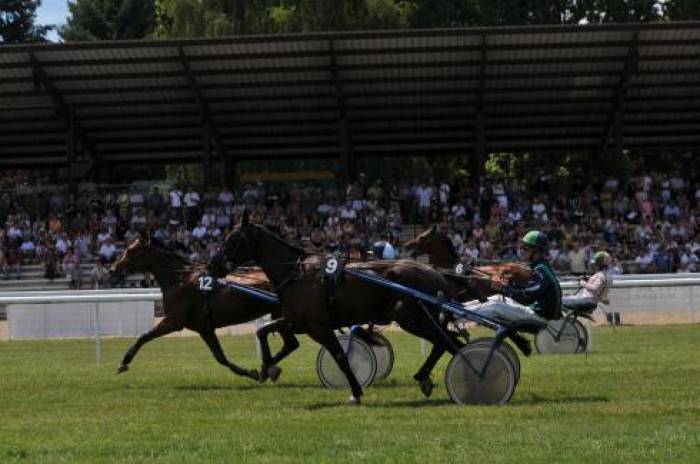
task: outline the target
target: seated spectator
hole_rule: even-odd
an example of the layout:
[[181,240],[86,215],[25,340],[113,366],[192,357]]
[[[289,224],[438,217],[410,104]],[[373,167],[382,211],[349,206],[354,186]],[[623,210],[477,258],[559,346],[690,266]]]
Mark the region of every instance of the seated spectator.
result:
[[36,256],[35,254],[36,250],[36,246],[28,235],[22,242],[19,248],[20,253],[23,259],[28,260],[34,260]]
[[224,207],[231,206],[233,205],[234,201],[234,196],[233,194],[228,187],[224,187],[222,191],[218,196],[218,200]]
[[104,263],[110,263],[114,260],[117,249],[112,240],[109,236],[101,246],[100,246],[98,254]]

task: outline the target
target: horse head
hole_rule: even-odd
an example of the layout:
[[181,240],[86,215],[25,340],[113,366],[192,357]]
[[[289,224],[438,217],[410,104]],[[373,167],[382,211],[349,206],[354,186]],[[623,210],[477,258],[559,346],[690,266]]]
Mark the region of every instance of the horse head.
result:
[[126,248],[109,268],[108,273],[110,280],[114,281],[119,278],[134,272],[142,272],[148,270],[143,267],[146,265],[147,251],[150,245],[150,237],[143,232],[140,237],[127,246]]
[[278,277],[294,270],[290,270],[289,266],[296,266],[297,262],[305,255],[304,250],[286,241],[265,227],[251,222],[249,214],[244,212],[241,222],[226,238],[220,251],[209,263],[208,270],[216,277],[223,277],[227,272],[227,264],[237,267],[247,263],[252,263],[262,266],[268,275],[273,274]]
[[453,245],[451,240],[446,233],[437,226],[434,225],[422,232],[413,239],[406,242],[402,245],[405,249],[411,251],[414,257],[420,255],[427,254],[430,258],[430,263],[440,267],[447,268],[451,267],[458,259],[458,255]]

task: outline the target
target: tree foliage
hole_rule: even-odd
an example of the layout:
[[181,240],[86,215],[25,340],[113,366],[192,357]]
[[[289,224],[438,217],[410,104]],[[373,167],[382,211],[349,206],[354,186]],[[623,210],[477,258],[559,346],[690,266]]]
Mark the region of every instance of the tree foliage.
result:
[[0,0],[0,43],[13,44],[37,42],[45,42],[47,33],[54,28],[48,25],[39,25],[35,24],[36,18],[36,11],[41,5],[41,0]]
[[66,41],[123,40],[144,38],[155,30],[155,0],[76,0],[68,3],[70,14],[66,25],[59,30],[62,39]]

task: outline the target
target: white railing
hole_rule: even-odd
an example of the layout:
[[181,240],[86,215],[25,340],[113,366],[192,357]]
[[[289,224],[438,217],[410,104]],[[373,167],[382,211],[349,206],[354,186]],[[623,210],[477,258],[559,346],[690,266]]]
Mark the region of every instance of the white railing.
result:
[[[613,278],[610,294],[611,303],[608,311],[622,312],[633,311],[663,311],[687,312],[690,323],[698,321],[698,308],[696,302],[700,303],[700,275],[690,274],[679,275],[665,274],[660,277],[656,275],[639,275],[617,276]],[[50,305],[57,304],[93,304],[91,317],[93,333],[96,343],[96,359],[99,364],[101,355],[100,342],[100,303],[156,302],[162,299],[160,289],[118,289],[77,291],[73,290],[13,292],[0,292],[0,305],[8,305],[8,323],[12,323],[11,311],[21,311],[29,305],[43,305],[42,311],[47,311]],[[568,293],[578,289],[578,283],[574,281],[563,281],[560,286]]]

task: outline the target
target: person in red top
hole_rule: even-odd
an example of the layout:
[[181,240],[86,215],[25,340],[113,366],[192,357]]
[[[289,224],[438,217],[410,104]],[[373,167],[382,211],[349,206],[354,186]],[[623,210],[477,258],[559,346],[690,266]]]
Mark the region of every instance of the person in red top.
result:
[[72,289],[80,289],[81,283],[80,260],[73,247],[69,247],[67,252],[63,259],[63,269],[69,282],[69,287]]
[[14,271],[16,280],[21,280],[21,257],[16,247],[10,247],[7,251],[5,255],[5,261],[3,264],[3,271],[5,280],[9,279],[8,273]]

